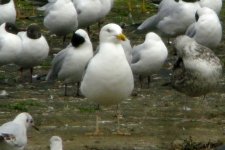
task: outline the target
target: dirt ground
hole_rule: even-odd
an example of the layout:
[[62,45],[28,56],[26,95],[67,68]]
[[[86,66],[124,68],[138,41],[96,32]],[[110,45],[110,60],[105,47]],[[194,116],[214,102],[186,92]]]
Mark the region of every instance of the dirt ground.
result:
[[[34,83],[29,83],[26,77],[23,80],[19,79],[18,67],[13,65],[2,66],[0,69],[0,124],[13,119],[19,112],[28,111],[33,117],[37,126],[41,129],[39,132],[32,129],[28,132],[29,139],[28,143],[27,150],[45,150],[49,149],[49,140],[51,136],[56,135],[61,136],[63,140],[64,150],[159,150],[163,149],[167,150],[192,149],[213,149],[225,142],[225,74],[217,89],[213,92],[208,94],[204,100],[203,97],[193,98],[187,97],[168,86],[163,86],[169,79],[170,68],[173,62],[173,56],[170,55],[167,62],[161,72],[153,77],[149,88],[141,88],[137,82],[134,92],[135,94],[122,102],[120,108],[123,115],[121,122],[121,129],[132,134],[127,136],[120,136],[112,134],[116,127],[116,106],[108,107],[101,107],[100,112],[102,119],[100,123],[100,128],[105,134],[101,136],[89,136],[85,134],[95,130],[95,119],[96,105],[85,98],[78,98],[74,96],[75,86],[69,86],[69,96],[63,96],[63,83],[59,81],[51,84],[46,82],[42,78],[38,80],[34,79]],[[124,31],[133,44],[138,44],[143,42],[145,34],[136,34],[132,31],[136,27],[135,23],[139,23],[156,12],[156,7],[148,2],[146,12],[142,13],[140,9],[141,1],[133,1],[133,19],[130,18],[126,2],[121,0],[116,1],[111,13],[104,20],[103,24],[114,22],[125,26]],[[41,76],[47,73],[52,59],[52,54],[57,52],[62,49],[61,38],[51,36],[43,26],[42,23],[43,18],[40,13],[35,12],[34,18],[32,12],[24,9],[24,17],[17,20],[17,25],[24,28],[30,23],[35,22],[41,25],[43,33],[47,38],[51,49],[48,59],[34,69],[35,75]],[[223,40],[215,52],[225,65],[225,41],[223,36]],[[95,24],[91,29],[91,38],[95,47],[98,42],[98,28]],[[220,18],[224,28],[225,20],[225,6],[223,6]],[[173,46],[168,45],[169,52]],[[185,104],[189,110],[184,110]],[[68,43],[71,35],[67,39]],[[30,15],[25,14],[29,11]],[[24,73],[28,76],[29,72]]]

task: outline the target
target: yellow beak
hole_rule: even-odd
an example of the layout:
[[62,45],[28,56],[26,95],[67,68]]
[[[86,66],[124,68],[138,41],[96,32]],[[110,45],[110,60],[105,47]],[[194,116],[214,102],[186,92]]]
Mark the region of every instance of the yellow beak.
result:
[[127,39],[125,35],[121,33],[122,34],[120,34],[116,36],[117,38],[118,39],[124,41]]

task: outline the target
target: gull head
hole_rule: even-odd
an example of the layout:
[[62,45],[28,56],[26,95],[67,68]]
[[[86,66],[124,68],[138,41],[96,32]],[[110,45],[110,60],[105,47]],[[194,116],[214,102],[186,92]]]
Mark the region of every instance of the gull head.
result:
[[27,31],[27,36],[32,39],[39,39],[41,36],[41,32],[40,27],[36,24],[32,24],[28,26]]
[[32,117],[29,113],[25,112],[18,114],[13,121],[13,122],[24,125],[27,129],[31,127],[32,127],[37,130],[39,130],[35,125]]
[[82,29],[78,29],[76,32],[75,31],[71,40],[71,44],[75,47],[79,47],[81,45],[86,42],[91,43],[90,39],[86,31]]
[[161,39],[157,34],[153,32],[150,32],[146,34],[145,39],[146,41],[151,40],[157,41],[161,41]]
[[111,24],[108,24],[102,27],[101,31],[100,32],[100,42],[107,42],[120,43],[121,41],[125,41],[127,39],[125,35],[122,32],[122,28],[118,25],[113,23],[109,23]]

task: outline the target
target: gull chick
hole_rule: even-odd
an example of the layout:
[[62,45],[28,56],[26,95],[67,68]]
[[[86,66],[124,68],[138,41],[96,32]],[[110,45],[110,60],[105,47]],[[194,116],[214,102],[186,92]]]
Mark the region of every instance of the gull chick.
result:
[[70,44],[64,49],[59,52],[54,58],[52,62],[52,68],[49,72],[46,79],[49,81],[54,80],[58,78],[59,80],[63,80],[65,84],[65,95],[67,95],[67,90],[66,88],[68,83],[77,83],[78,87],[77,88],[77,96],[79,96],[79,86],[86,66],[88,62],[93,56],[93,49],[92,44],[88,35],[86,31],[82,29],[79,29],[74,33]]
[[[110,23],[102,27],[100,34],[100,41],[99,50],[97,54],[91,59],[88,65],[82,81],[80,86],[81,91],[88,99],[93,101],[100,105],[108,106],[113,105],[119,104],[123,100],[129,97],[133,89],[134,85],[133,75],[129,64],[126,58],[121,42],[126,40],[126,38],[122,31],[121,27],[114,23]],[[98,122],[99,118],[97,114],[96,119],[96,130],[94,134],[99,134],[100,132],[98,126]],[[119,128],[119,120],[118,122],[118,130]],[[119,129],[118,132],[119,134]]]
[[13,121],[7,122],[0,126],[0,146],[1,150],[24,150],[27,144],[27,130],[29,127],[33,127],[38,130],[34,125],[34,122],[32,116],[28,113],[24,112],[19,114],[18,114]]

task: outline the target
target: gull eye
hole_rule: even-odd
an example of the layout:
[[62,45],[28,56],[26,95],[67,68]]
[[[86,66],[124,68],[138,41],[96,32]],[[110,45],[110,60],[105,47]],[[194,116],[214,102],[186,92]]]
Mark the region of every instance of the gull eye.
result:
[[105,30],[110,33],[111,32],[113,31],[110,29]]
[[30,122],[32,125],[33,121],[33,120],[31,120]]

